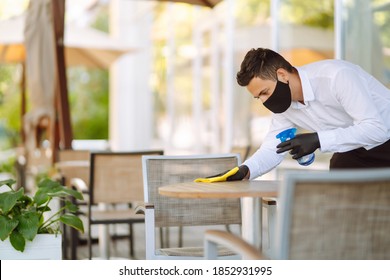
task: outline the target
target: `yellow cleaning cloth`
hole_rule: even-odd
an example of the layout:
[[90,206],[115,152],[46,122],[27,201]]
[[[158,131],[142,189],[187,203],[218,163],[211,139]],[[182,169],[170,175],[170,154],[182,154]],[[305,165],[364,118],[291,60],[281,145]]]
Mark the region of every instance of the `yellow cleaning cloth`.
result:
[[220,176],[218,176],[207,178],[198,178],[193,181],[196,182],[202,182],[206,183],[221,182],[227,181],[227,179],[228,177],[233,175],[237,173],[239,169],[239,167],[235,167],[224,174]]

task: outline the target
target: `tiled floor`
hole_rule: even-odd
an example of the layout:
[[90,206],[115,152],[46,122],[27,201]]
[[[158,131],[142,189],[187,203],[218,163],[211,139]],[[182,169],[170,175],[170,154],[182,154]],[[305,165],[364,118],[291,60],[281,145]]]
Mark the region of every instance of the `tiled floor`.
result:
[[[120,237],[114,239],[110,241],[109,249],[110,257],[114,259],[117,258],[130,259],[129,248],[129,242],[127,237]],[[135,259],[145,259],[145,251],[144,224],[134,224],[134,241]],[[78,246],[78,251],[77,253],[78,259],[88,259],[88,248],[87,244],[83,244]],[[101,259],[101,257],[99,245],[96,239],[93,244],[92,251],[93,258]],[[97,234],[94,235],[97,236]]]
[[[111,259],[130,259],[128,238],[122,237],[111,241],[109,246]],[[192,229],[186,228],[183,229],[183,246],[203,246],[203,239],[204,231],[207,229],[203,227],[190,228]],[[134,224],[134,243],[135,259],[145,259],[145,234],[144,224]],[[85,244],[78,246],[77,255],[77,259],[88,259],[88,246]],[[178,242],[178,229],[171,229],[169,235],[170,242],[171,246],[177,246]],[[92,250],[93,252],[93,259],[100,259],[100,254],[98,242],[94,242]],[[225,226],[220,226],[219,229],[225,229]],[[238,228],[233,228],[234,231],[237,232]],[[122,233],[124,230],[122,227]]]

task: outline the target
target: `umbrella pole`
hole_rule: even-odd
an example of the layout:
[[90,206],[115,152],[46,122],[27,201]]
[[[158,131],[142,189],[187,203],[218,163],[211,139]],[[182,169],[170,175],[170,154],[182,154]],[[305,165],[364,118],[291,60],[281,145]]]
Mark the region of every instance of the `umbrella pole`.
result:
[[[53,24],[55,44],[57,76],[56,97],[56,114],[58,111],[58,117],[55,118],[54,131],[54,138],[53,161],[56,161],[57,151],[59,148],[60,143],[56,139],[60,138],[62,141],[62,148],[71,149],[71,143],[73,136],[70,118],[70,114],[68,98],[67,80],[66,73],[66,69],[64,49],[64,27],[65,5],[65,0],[52,0]],[[60,137],[55,136],[58,129]]]

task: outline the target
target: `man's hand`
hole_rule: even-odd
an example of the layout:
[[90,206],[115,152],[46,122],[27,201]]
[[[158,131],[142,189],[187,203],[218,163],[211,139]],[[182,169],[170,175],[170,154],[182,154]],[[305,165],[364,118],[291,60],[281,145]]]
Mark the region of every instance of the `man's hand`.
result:
[[319,140],[318,135],[317,133],[308,133],[306,134],[300,134],[296,135],[293,139],[283,142],[277,145],[278,150],[276,152],[279,154],[287,151],[290,150],[290,154],[293,154],[292,159],[297,159],[309,154],[313,153],[317,148],[320,148],[320,144]]
[[211,176],[204,178],[198,178],[193,181],[196,182],[205,182],[210,183],[214,182],[235,181],[244,179],[247,175],[249,171],[249,169],[246,165],[242,165],[238,167],[237,167],[219,174]]

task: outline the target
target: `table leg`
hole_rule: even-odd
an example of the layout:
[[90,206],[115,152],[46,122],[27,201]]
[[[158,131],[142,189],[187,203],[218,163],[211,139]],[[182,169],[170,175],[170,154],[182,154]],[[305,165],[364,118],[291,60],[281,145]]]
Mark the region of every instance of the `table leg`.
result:
[[[110,238],[109,229],[109,225],[99,225],[98,228],[98,236],[99,244],[100,258],[103,259],[110,259],[110,252],[109,248]],[[108,206],[109,205],[103,204],[99,204],[99,209],[103,210],[107,210]]]
[[99,225],[99,243],[100,255],[101,259],[108,259],[110,258],[109,245],[109,226],[107,225]]
[[243,239],[247,241],[253,245],[257,248],[261,249],[262,233],[262,229],[261,225],[263,220],[261,219],[262,215],[261,211],[262,211],[261,199],[257,198],[249,197],[243,197],[242,200],[242,235]]

